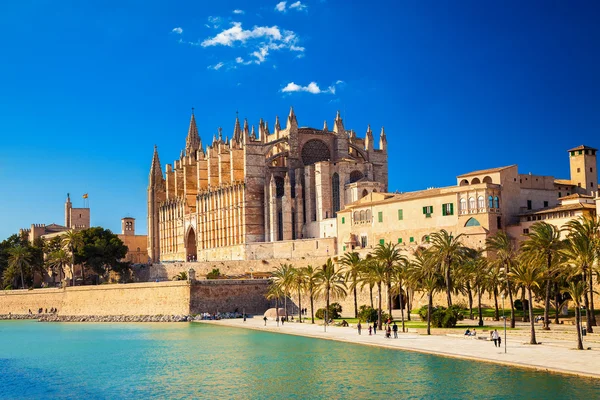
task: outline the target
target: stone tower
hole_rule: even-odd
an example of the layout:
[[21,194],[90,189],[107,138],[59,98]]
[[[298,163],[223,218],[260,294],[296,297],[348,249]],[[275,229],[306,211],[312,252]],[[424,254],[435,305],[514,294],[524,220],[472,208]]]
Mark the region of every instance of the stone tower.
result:
[[570,177],[573,185],[577,185],[579,193],[589,195],[598,190],[598,179],[596,153],[598,150],[584,145],[582,145],[569,150],[570,168]]
[[159,215],[159,205],[166,199],[165,182],[160,163],[157,147],[155,145],[152,162],[149,175],[148,198],[148,255],[152,262],[158,262],[160,258]]
[[71,226],[71,214],[72,204],[70,199],[70,195],[71,194],[67,193],[67,198],[65,204],[65,222],[64,226],[68,228]]
[[135,234],[135,218],[130,217],[126,217],[121,219],[121,226],[122,230],[121,234],[123,235],[130,236],[134,236]]

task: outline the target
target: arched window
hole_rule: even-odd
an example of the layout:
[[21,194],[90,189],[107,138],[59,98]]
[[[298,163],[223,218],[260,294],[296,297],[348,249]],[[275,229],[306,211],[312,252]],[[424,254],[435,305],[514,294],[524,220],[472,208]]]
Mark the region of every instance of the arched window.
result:
[[332,181],[333,213],[334,218],[340,209],[340,182],[338,173],[337,172],[332,175]]
[[365,188],[362,193],[362,196],[360,197],[364,197],[368,195],[368,192]]
[[366,211],[362,210],[360,212],[360,221],[365,221],[365,212]]
[[500,197],[496,196],[494,198],[494,208],[500,208],[499,198]]
[[354,213],[354,219],[355,223],[357,221],[359,221],[359,213],[360,212],[356,211]]
[[476,207],[475,199],[474,197],[470,197],[469,200],[469,208],[471,209],[475,209]]
[[461,179],[460,186],[465,186],[469,185],[469,181],[467,179],[463,179],[462,181]]
[[479,184],[480,182],[479,178],[473,178],[471,182],[471,184]]
[[356,182],[364,177],[363,173],[361,171],[355,170],[351,172],[349,178],[349,183],[353,183]]
[[370,210],[366,210],[365,216],[366,214],[366,220],[369,221],[371,220],[371,212]]
[[465,227],[471,227],[480,226],[480,225],[479,221],[474,218],[471,218],[466,222]]
[[490,195],[488,198],[488,204],[489,202],[488,207],[490,208],[494,208],[493,197]]
[[492,183],[492,178],[488,176],[487,176],[483,178],[483,183]]
[[478,199],[478,208],[485,208],[484,196],[483,198],[483,196],[479,196]]
[[467,209],[467,202],[465,198],[461,198],[460,201],[460,210],[462,211],[466,211]]
[[326,143],[320,140],[316,139],[311,139],[305,143],[302,149],[301,154],[302,160],[304,165],[311,165],[317,162],[322,161],[330,160],[331,158],[330,152],[329,148]]

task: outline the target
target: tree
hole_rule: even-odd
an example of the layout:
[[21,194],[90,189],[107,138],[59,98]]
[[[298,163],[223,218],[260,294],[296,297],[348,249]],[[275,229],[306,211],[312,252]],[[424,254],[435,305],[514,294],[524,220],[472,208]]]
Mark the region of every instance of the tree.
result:
[[309,294],[310,299],[311,315],[312,324],[314,324],[314,298],[318,285],[318,273],[319,271],[315,269],[311,264],[301,270],[305,278],[305,287]]
[[128,249],[117,235],[106,229],[99,227],[91,227],[80,232],[83,243],[76,252],[75,264],[82,264],[82,268],[89,268],[98,275],[103,275],[115,267],[126,256]]
[[[318,294],[323,295],[326,301],[326,310],[329,310],[330,302],[330,298],[340,298],[346,295],[346,287],[343,275],[340,270],[336,270],[335,265],[329,257],[326,263],[319,269],[317,277],[318,286]],[[327,325],[327,318],[325,318],[325,325]]]
[[403,256],[397,248],[397,245],[390,242],[384,244],[380,244],[374,249],[373,255],[383,266],[385,268],[384,281],[386,285],[388,301],[388,309],[390,317],[392,316],[392,292],[391,288],[392,282],[392,275],[394,274],[394,270],[399,267],[400,263],[404,263],[407,259]]
[[[64,247],[69,253],[71,257],[71,266],[72,282],[72,286],[75,286],[75,282],[74,269],[76,253],[83,245],[83,240],[80,232],[73,230],[68,230],[62,237],[62,243]],[[82,280],[82,284],[85,284],[84,273],[84,265],[81,266]]]
[[53,272],[53,276],[56,271],[58,271],[59,279],[62,283],[62,277],[65,272],[64,270],[65,266],[69,264],[71,260],[71,258],[65,250],[61,248],[62,249],[55,250],[50,253],[48,257],[48,263]]
[[407,258],[404,258],[397,266],[394,270],[392,274],[392,283],[393,281],[392,294],[398,295],[401,314],[402,332],[405,332],[404,309],[404,284],[409,262]]
[[511,266],[515,263],[516,253],[512,241],[505,231],[499,231],[494,235],[487,238],[486,242],[487,250],[491,251],[495,254],[496,258],[491,264],[497,263],[501,265],[510,304],[511,312],[511,318],[510,327],[515,329],[515,314],[513,298],[513,288],[509,277]]
[[[577,336],[577,350],[584,350],[583,345],[581,327],[581,319],[580,315],[581,299],[587,292],[587,285],[585,280],[581,280],[569,279],[567,286],[563,288],[563,293],[568,293],[575,303],[576,308],[575,309],[576,324]],[[589,313],[589,309],[585,311]]]
[[553,268],[556,264],[558,256],[562,246],[560,235],[560,231],[553,225],[543,222],[537,222],[531,226],[529,234],[524,235],[528,238],[520,245],[526,262],[545,266],[546,288],[544,312],[544,330],[549,330],[549,319],[550,297],[551,291],[553,284],[553,276],[554,272]]
[[590,311],[586,313],[586,323],[588,332],[593,333],[593,328],[596,324],[593,290],[594,260],[600,260],[600,220],[589,217],[580,217],[578,219],[569,221],[565,225],[565,229],[568,233],[564,254],[568,263],[577,268],[586,282],[588,292],[584,296],[585,309]]
[[305,288],[307,279],[302,268],[297,269],[295,267],[293,270],[294,274],[292,280],[292,286],[297,290],[298,294],[299,323],[303,322],[302,321],[302,310],[301,293]]
[[539,288],[544,279],[544,268],[537,264],[535,260],[530,259],[515,263],[510,274],[512,280],[517,283],[522,285],[526,288],[528,296],[529,317],[531,326],[530,344],[537,344],[535,332],[535,321],[533,315],[533,308],[532,289]]
[[219,279],[221,276],[220,270],[217,268],[213,268],[213,270],[206,275],[206,279]]
[[281,298],[284,294],[281,288],[278,284],[273,281],[272,280],[267,293],[266,295],[265,295],[268,300],[272,300],[275,299],[276,301],[276,316],[277,326],[279,326],[279,302]]
[[287,300],[290,294],[290,289],[292,288],[295,271],[294,267],[290,264],[283,263],[273,272],[273,282],[280,287],[284,295],[284,306],[286,321],[288,317]]
[[440,269],[443,273],[445,278],[447,301],[448,307],[452,307],[452,302],[451,293],[453,288],[452,281],[452,267],[456,261],[461,259],[464,251],[463,247],[460,242],[461,234],[455,237],[450,233],[443,229],[438,232],[432,233],[430,236],[430,242],[432,245],[432,250],[437,256],[439,260]]
[[28,248],[24,246],[17,246],[9,250],[9,267],[14,269],[20,271],[21,281],[21,288],[25,290],[24,277],[24,270],[26,270],[30,267],[32,258]]
[[420,248],[414,253],[414,257],[410,262],[407,275],[409,280],[414,284],[416,288],[425,292],[428,298],[427,319],[427,335],[431,335],[431,318],[433,310],[433,294],[444,287],[444,281],[436,265],[437,260],[435,256],[430,250],[425,250]]
[[354,300],[354,304],[355,318],[359,317],[358,316],[357,293],[357,284],[360,273],[362,268],[363,260],[361,260],[360,255],[356,252],[347,252],[341,257],[340,262],[345,268],[345,278],[347,282],[351,281],[350,288],[353,292]]
[[377,321],[378,329],[382,330],[382,284],[385,282],[387,273],[385,264],[376,258],[368,258],[364,265],[364,270],[361,277],[363,281],[363,286],[367,284],[376,286],[378,291],[378,298],[377,311],[378,319]]

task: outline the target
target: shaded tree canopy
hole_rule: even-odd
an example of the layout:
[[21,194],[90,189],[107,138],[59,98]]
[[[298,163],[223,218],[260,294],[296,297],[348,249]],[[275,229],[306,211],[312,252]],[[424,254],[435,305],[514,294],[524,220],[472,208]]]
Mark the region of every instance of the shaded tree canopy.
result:
[[107,269],[111,269],[119,265],[120,260],[124,258],[127,253],[128,249],[118,237],[109,230],[99,227],[93,227],[81,231],[83,245],[79,248],[75,254],[75,263],[80,264],[100,275],[105,273]]

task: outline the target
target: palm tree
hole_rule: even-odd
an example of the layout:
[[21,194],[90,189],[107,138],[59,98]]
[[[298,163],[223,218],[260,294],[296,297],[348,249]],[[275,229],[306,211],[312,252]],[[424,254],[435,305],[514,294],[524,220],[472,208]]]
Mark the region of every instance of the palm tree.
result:
[[60,250],[55,250],[50,253],[48,257],[48,262],[53,271],[57,268],[59,276],[59,281],[62,282],[62,277],[64,274],[64,270],[65,266],[69,264],[71,260],[71,258],[64,249],[58,249]]
[[567,293],[574,301],[576,306],[575,311],[576,322],[577,338],[577,350],[583,350],[582,334],[581,329],[581,320],[580,315],[581,299],[587,292],[587,285],[585,280],[579,280],[569,279],[567,286],[563,289],[563,293]]
[[311,316],[312,324],[315,324],[314,317],[314,297],[317,290],[318,284],[318,273],[319,271],[315,269],[311,264],[301,270],[306,280],[305,287],[308,291],[310,298]]
[[330,304],[330,297],[339,298],[346,295],[346,286],[344,282],[343,275],[340,270],[336,270],[335,266],[330,257],[327,261],[318,272],[317,276],[318,288],[318,293],[324,295],[326,301],[325,318],[325,325],[327,325],[327,314]]
[[305,288],[307,281],[306,277],[302,268],[297,268],[299,269],[293,268],[294,274],[292,281],[292,286],[297,290],[298,294],[299,323],[303,322],[302,321],[302,312],[301,293]]
[[[80,233],[74,230],[69,230],[63,235],[62,240],[62,244],[69,253],[71,257],[71,267],[72,281],[72,285],[75,286],[74,268],[75,258],[75,253],[83,244],[83,239]],[[85,284],[84,266],[81,265],[82,280],[82,284]]]
[[430,242],[432,245],[432,250],[438,256],[441,271],[443,271],[445,277],[447,301],[448,307],[452,306],[451,292],[453,288],[452,281],[452,275],[451,270],[456,261],[461,259],[464,251],[461,243],[460,242],[461,234],[455,237],[450,233],[443,229],[430,235]]
[[584,299],[586,310],[590,310],[586,314],[587,332],[593,332],[593,326],[596,326],[595,310],[594,305],[593,293],[594,259],[600,259],[600,220],[589,217],[579,217],[578,219],[569,221],[565,226],[568,233],[566,247],[564,254],[571,264],[576,264],[583,278],[587,283],[588,293],[585,294]]
[[544,268],[532,261],[522,261],[514,264],[510,274],[512,280],[517,283],[523,285],[527,290],[528,298],[529,316],[531,327],[531,331],[530,344],[537,344],[535,333],[535,324],[533,315],[533,311],[532,288],[540,288],[540,284],[544,279]]
[[495,235],[488,237],[486,241],[487,249],[495,254],[496,258],[492,263],[497,262],[502,266],[503,272],[511,310],[511,318],[510,327],[515,329],[515,313],[513,299],[513,288],[509,278],[510,269],[515,260],[516,254],[512,241],[505,231],[498,231]]
[[402,332],[405,332],[404,309],[404,303],[403,299],[404,291],[404,284],[407,273],[408,267],[410,263],[406,257],[394,270],[392,274],[392,283],[393,281],[392,294],[398,295],[401,314]]
[[274,283],[280,287],[282,292],[283,292],[285,316],[286,320],[288,319],[287,298],[289,297],[292,286],[295,273],[294,267],[290,264],[283,263],[273,272],[273,279]]
[[414,254],[414,258],[409,264],[407,275],[408,278],[416,288],[427,293],[428,299],[427,328],[427,335],[431,334],[430,328],[431,326],[431,318],[433,307],[433,297],[434,293],[444,286],[443,283],[443,277],[440,276],[436,265],[436,260],[435,256],[431,251],[427,251],[419,248]]
[[340,262],[345,268],[345,277],[346,281],[351,281],[350,288],[353,292],[354,300],[354,313],[356,319],[358,317],[357,294],[357,284],[360,272],[362,268],[363,260],[361,260],[360,255],[356,252],[347,252],[341,257]]
[[20,270],[21,282],[21,288],[25,290],[24,283],[24,269],[30,268],[31,259],[31,255],[27,247],[19,245],[8,250],[9,257],[8,258],[8,265],[12,268]]
[[544,312],[544,330],[549,330],[549,320],[550,298],[551,291],[553,284],[553,267],[555,266],[562,244],[560,237],[560,231],[553,225],[543,222],[537,222],[530,227],[530,232],[525,235],[528,238],[520,245],[526,261],[540,265],[544,265],[546,269],[545,273],[546,279],[546,290]]
[[[400,254],[400,252],[397,248],[397,245],[390,242],[383,244],[379,244],[375,249],[373,253],[374,257],[380,262],[382,263],[385,269],[384,281],[386,285],[388,301],[388,308],[390,319],[392,316],[392,292],[391,288],[392,282],[392,276],[396,268],[398,268],[400,263],[407,261],[406,257]],[[380,325],[379,329],[381,329]]]
[[274,282],[272,281],[269,287],[269,289],[266,295],[265,296],[268,300],[272,300],[275,299],[276,301],[276,316],[277,326],[279,326],[279,302],[282,296],[285,296],[280,286]]
[[465,276],[468,287],[467,288],[469,297],[470,319],[474,319],[473,312],[473,306],[472,291],[474,288],[477,298],[477,305],[479,322],[479,326],[483,326],[481,299],[483,288],[486,282],[488,271],[487,261],[483,254],[483,249],[477,249],[466,248],[464,263],[460,272]]

